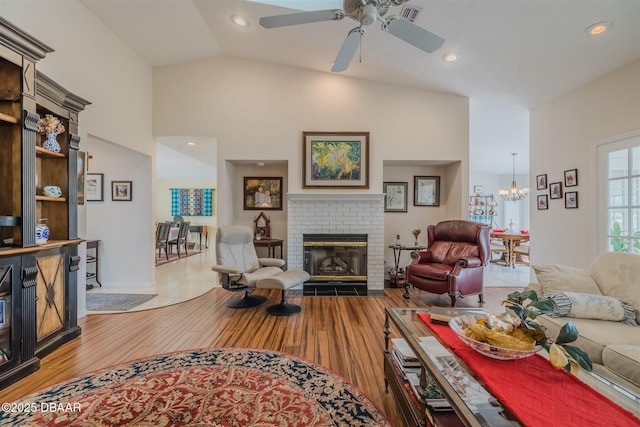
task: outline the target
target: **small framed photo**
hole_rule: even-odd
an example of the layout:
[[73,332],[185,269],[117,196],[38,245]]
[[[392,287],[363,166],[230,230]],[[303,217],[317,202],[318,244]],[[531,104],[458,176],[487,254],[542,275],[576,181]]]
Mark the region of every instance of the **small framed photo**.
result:
[[112,181],[112,201],[132,201],[132,181]]
[[483,186],[481,185],[474,185],[474,193],[477,194],[482,194],[483,192]]
[[570,187],[577,186],[578,184],[578,176],[577,169],[572,169],[564,171],[564,186],[566,187]]
[[408,182],[383,182],[383,193],[385,194],[384,205],[384,212],[407,212],[408,188]]
[[282,193],[283,177],[244,177],[244,210],[283,210]]
[[562,184],[561,182],[557,182],[555,183],[551,183],[549,184],[550,194],[550,198],[553,199],[560,199],[563,197],[562,188]]
[[568,209],[577,209],[578,207],[578,194],[577,190],[572,192],[565,192],[565,208]]
[[414,176],[414,206],[440,206],[440,176]]
[[85,178],[84,193],[86,201],[104,201],[104,174],[100,173],[87,173]]
[[547,210],[548,208],[548,197],[545,193],[544,195],[538,195],[537,198],[537,209],[540,210]]
[[536,175],[536,182],[537,190],[543,190],[548,188],[547,179],[547,174]]

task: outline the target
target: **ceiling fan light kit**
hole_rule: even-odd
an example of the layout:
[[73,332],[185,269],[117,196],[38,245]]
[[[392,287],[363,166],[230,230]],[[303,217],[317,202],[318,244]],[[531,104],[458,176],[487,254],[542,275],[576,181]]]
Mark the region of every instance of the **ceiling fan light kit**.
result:
[[386,19],[382,18],[392,6],[401,6],[410,0],[343,0],[343,9],[315,11],[265,17],[260,19],[260,25],[265,28],[273,28],[317,22],[340,20],[347,16],[358,22],[360,26],[353,29],[349,32],[340,50],[332,68],[332,72],[341,72],[348,68],[365,32],[364,27],[370,25],[379,20],[382,24],[382,29],[392,35],[428,53],[432,53],[440,48],[445,40],[441,37],[422,28],[402,17],[393,15]]

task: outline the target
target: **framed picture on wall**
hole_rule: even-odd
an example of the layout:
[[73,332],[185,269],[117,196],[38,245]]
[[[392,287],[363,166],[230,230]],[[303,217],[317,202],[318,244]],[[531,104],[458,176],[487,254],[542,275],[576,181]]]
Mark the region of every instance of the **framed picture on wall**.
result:
[[564,183],[565,187],[570,187],[579,185],[578,184],[578,178],[577,169],[572,169],[564,171]]
[[570,209],[577,209],[578,207],[578,193],[577,191],[575,192],[566,192],[565,195],[565,208]]
[[414,206],[440,206],[440,176],[414,176]]
[[545,193],[544,195],[538,195],[537,198],[537,209],[540,210],[547,210],[548,208],[548,197]]
[[85,200],[90,201],[104,201],[104,194],[104,174],[100,173],[87,173],[85,177],[85,186],[84,184],[85,192]]
[[303,132],[303,188],[369,188],[369,132]]
[[132,181],[112,181],[112,201],[132,201]]
[[407,212],[408,186],[408,182],[383,182],[383,193],[385,194],[384,205],[384,212]]
[[536,182],[537,190],[541,190],[546,189],[548,188],[547,181],[547,174],[536,175]]
[[562,184],[561,182],[557,182],[555,183],[551,183],[549,184],[550,194],[550,198],[553,199],[561,199],[563,195],[562,190]]
[[282,191],[283,177],[244,177],[244,181],[243,190],[244,210],[283,210]]

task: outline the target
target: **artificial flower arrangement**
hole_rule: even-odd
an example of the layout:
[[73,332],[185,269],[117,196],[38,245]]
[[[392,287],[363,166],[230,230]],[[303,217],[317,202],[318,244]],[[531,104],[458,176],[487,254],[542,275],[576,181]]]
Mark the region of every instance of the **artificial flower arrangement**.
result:
[[65,128],[61,121],[56,117],[50,114],[46,114],[45,117],[41,117],[37,122],[37,131],[41,133],[52,133],[59,134],[65,131]]
[[412,233],[415,239],[415,245],[417,245],[417,241],[418,237],[421,233],[421,230],[419,229],[415,229],[410,233]]
[[573,322],[567,322],[562,328],[554,343],[546,334],[546,328],[533,319],[542,314],[552,314],[556,309],[554,301],[546,297],[540,298],[534,290],[528,290],[523,292],[513,292],[502,302],[516,317],[509,313],[494,315],[495,321],[488,321],[483,317],[478,319],[474,325],[464,331],[466,336],[477,341],[486,342],[496,346],[521,350],[529,350],[539,346],[548,351],[551,364],[557,369],[564,369],[569,372],[576,373],[579,367],[592,371],[592,363],[586,352],[579,348],[570,344],[578,338],[578,330]]

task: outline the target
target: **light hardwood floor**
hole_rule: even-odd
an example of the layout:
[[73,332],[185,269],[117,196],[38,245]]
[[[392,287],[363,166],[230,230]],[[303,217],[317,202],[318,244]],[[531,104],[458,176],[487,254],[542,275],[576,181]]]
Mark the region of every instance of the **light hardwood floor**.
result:
[[[223,303],[233,295],[216,286],[199,297],[165,307],[127,313],[89,315],[79,320],[83,335],[43,358],[40,370],[0,392],[0,402],[12,401],[47,386],[99,369],[138,358],[168,352],[187,349],[221,347],[258,348],[284,352],[327,367],[357,386],[398,426],[402,426],[391,395],[384,392],[383,361],[384,337],[383,332],[384,308],[390,306],[407,307],[449,304],[449,298],[412,290],[412,299],[402,299],[402,289],[387,289],[385,297],[289,297],[290,302],[301,305],[302,313],[288,317],[275,317],[266,315],[265,306],[241,310],[228,308]],[[485,307],[492,310],[499,307],[499,301],[514,288],[486,287]],[[186,278],[177,281],[175,286],[188,286],[190,273],[200,277],[204,272],[203,268],[175,263],[171,271],[181,268],[187,272]],[[258,290],[258,294],[269,295],[269,304],[279,301],[278,291]],[[461,299],[459,306],[478,306],[476,296]],[[191,260],[204,265],[210,261]]]

